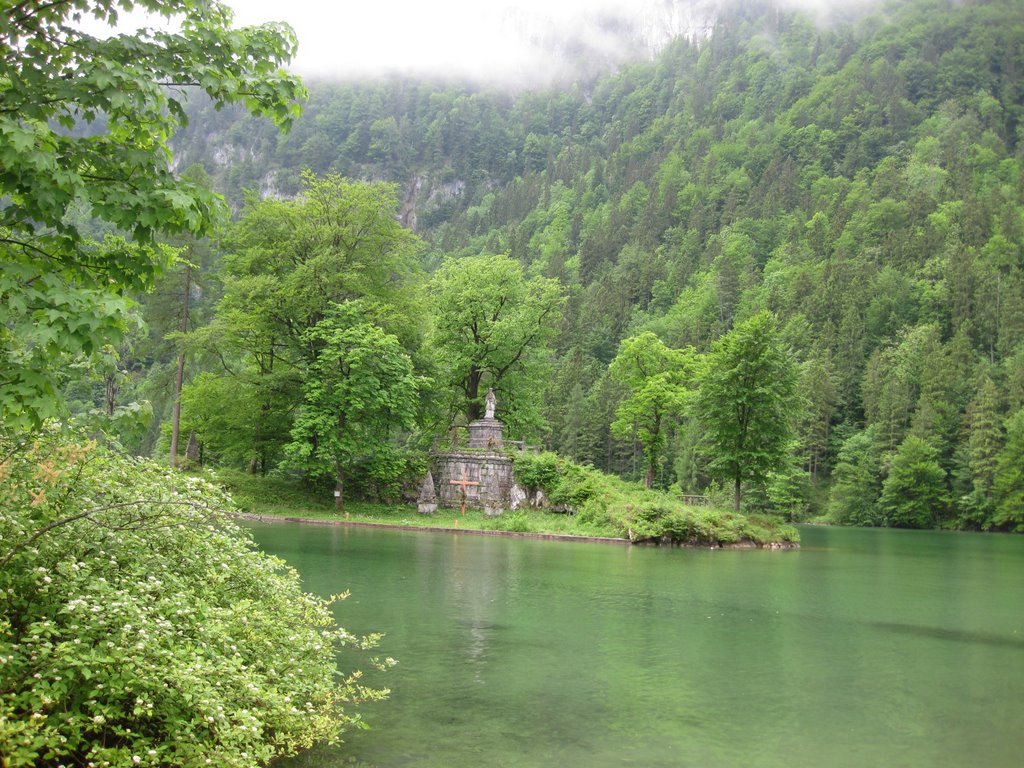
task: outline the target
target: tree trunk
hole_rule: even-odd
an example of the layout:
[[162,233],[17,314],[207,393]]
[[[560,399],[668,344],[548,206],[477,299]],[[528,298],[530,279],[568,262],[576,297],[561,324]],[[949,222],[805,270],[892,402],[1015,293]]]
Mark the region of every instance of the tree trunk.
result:
[[343,494],[344,478],[344,473],[340,466],[336,464],[336,482],[334,491],[336,512],[343,512],[344,508],[344,498]]
[[648,468],[644,480],[646,488],[650,489],[653,485],[653,481],[656,475],[656,466],[652,463]]
[[741,480],[739,476],[736,476],[734,483],[734,513],[740,513],[741,489]]
[[476,368],[471,368],[466,380],[467,406],[467,422],[471,422],[477,420],[481,417],[481,408],[478,401],[479,395],[480,384],[482,377],[482,372]]
[[[174,469],[177,465],[180,430],[180,399],[183,386],[183,380],[185,364],[185,351],[183,343],[179,352],[175,381],[175,389],[172,414],[170,453],[170,467]],[[189,319],[189,310],[191,286],[191,266],[186,266],[185,275],[184,293],[180,326],[181,333],[187,332]]]
[[117,382],[117,372],[106,374],[105,381],[105,388],[104,409],[107,416],[113,416],[116,403],[116,399],[119,389]]

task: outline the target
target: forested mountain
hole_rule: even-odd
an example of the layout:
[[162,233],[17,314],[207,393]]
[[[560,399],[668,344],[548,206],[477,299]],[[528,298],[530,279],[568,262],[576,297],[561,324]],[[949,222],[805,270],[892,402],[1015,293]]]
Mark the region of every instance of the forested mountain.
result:
[[[667,347],[704,353],[736,325],[768,310],[799,368],[792,451],[799,470],[784,478],[791,509],[829,514],[841,523],[1013,528],[1024,524],[1024,10],[1019,0],[914,0],[886,5],[855,20],[823,26],[799,11],[748,2],[725,7],[708,38],[675,40],[654,59],[558,90],[512,94],[457,85],[393,80],[369,84],[312,83],[306,112],[287,136],[239,112],[192,104],[190,125],[175,146],[179,168],[201,162],[253,232],[256,198],[243,199],[247,188],[270,201],[300,193],[303,171],[398,184],[397,219],[422,237],[418,267],[403,266],[401,280],[421,286],[445,258],[508,253],[531,279],[556,279],[568,297],[558,313],[546,371],[519,386],[536,388],[540,408],[523,409],[518,429],[566,455],[636,478],[647,472],[641,442],[611,428],[630,389],[608,371],[623,341],[650,330]],[[711,481],[698,413],[684,409],[665,423],[666,449],[657,463],[654,482],[698,493]],[[907,488],[927,490],[927,511],[906,504]],[[402,340],[410,357],[426,355],[411,336]],[[248,249],[236,233],[224,252]]]

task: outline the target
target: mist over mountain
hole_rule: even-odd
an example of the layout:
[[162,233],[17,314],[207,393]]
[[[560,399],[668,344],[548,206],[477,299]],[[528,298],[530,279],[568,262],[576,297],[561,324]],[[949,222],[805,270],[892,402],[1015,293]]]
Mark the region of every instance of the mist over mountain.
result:
[[[675,38],[698,39],[707,35],[721,10],[743,5],[732,0],[606,0],[500,0],[484,4],[467,0],[451,0],[425,5],[396,2],[328,7],[310,0],[297,0],[285,6],[265,0],[237,0],[233,3],[240,22],[284,21],[295,27],[301,47],[293,67],[305,76],[321,80],[348,81],[402,76],[423,79],[462,80],[514,89],[543,87],[605,72],[625,62],[653,56]],[[877,4],[879,0],[837,3],[812,0],[784,0],[777,5],[784,9],[801,9],[821,25],[850,18]]]

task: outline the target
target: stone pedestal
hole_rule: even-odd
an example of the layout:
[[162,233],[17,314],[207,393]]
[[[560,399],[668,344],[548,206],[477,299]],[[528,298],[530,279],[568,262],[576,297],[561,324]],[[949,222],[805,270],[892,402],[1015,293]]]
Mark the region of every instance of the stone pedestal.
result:
[[503,447],[503,423],[493,417],[480,419],[472,422],[468,425],[469,437],[469,448],[474,449],[479,449],[500,451]]

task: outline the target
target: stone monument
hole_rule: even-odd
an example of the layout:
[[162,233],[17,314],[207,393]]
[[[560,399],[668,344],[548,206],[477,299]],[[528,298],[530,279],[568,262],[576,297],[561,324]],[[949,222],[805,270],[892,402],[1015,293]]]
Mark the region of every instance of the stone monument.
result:
[[496,418],[497,399],[492,389],[486,395],[484,417],[468,424],[469,440],[464,447],[455,441],[450,447],[434,453],[431,461],[434,471],[431,490],[436,493],[437,503],[448,508],[461,508],[465,505],[484,509],[489,516],[501,515],[509,506],[514,483],[512,461],[505,450],[502,422]]
[[485,401],[485,414],[483,418],[472,422],[468,425],[469,437],[469,448],[484,449],[499,451],[503,449],[503,424],[495,418],[495,413],[497,402],[493,389],[488,389]]
[[433,478],[429,469],[425,476],[418,499],[418,512],[422,514],[433,514],[437,509],[437,498]]

